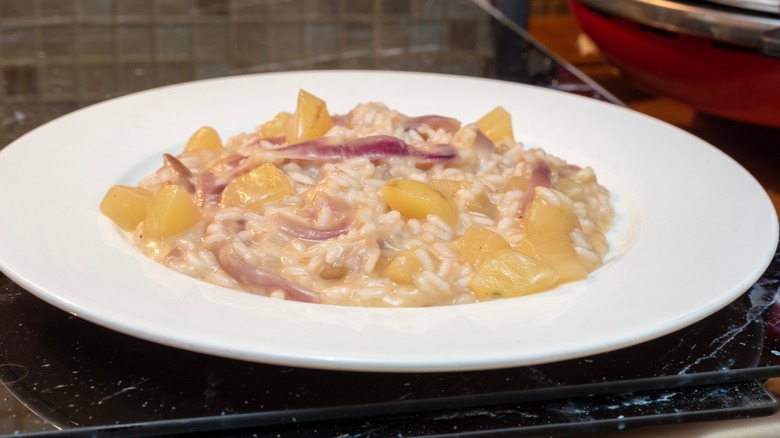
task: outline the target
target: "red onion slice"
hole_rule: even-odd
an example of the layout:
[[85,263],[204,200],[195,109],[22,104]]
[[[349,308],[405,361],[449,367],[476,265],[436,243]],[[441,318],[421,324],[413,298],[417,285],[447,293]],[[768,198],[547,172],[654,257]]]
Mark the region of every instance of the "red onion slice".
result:
[[335,238],[342,234],[348,232],[351,227],[351,222],[346,221],[339,223],[334,227],[329,229],[323,229],[311,227],[293,220],[287,217],[281,216],[277,216],[276,221],[280,229],[288,235],[306,240],[315,241],[322,241]]
[[192,181],[193,174],[182,162],[173,156],[167,153],[162,155],[165,167],[169,169],[173,176],[172,183],[184,186],[189,193],[195,193],[195,187]]
[[552,187],[551,170],[545,162],[536,162],[531,170],[528,185],[520,200],[521,204],[518,212],[522,215],[527,207],[534,199],[536,187],[543,187],[548,188]]
[[254,266],[239,253],[234,247],[235,243],[230,242],[222,246],[218,254],[218,259],[224,271],[240,282],[246,285],[259,287],[268,290],[279,289],[285,292],[288,298],[295,301],[314,303],[320,303],[320,297],[316,292],[274,273],[262,270]]
[[342,144],[334,143],[331,138],[323,137],[274,150],[272,152],[281,158],[303,160],[312,160],[332,162],[342,161],[347,159],[360,157],[367,158],[373,161],[394,157],[409,157],[421,162],[429,162],[448,161],[456,159],[458,155],[455,147],[445,144],[438,144],[431,150],[424,151],[412,147],[402,140],[388,135],[376,135],[355,139]]

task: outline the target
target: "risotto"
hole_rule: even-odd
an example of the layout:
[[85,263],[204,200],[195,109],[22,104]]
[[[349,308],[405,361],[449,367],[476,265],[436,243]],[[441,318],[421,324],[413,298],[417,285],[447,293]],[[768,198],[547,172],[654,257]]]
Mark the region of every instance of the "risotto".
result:
[[222,140],[216,131],[206,126],[197,131],[178,155],[163,154],[161,168],[134,186],[111,186],[101,204],[101,211],[125,231],[132,244],[152,259],[183,274],[221,286],[281,299],[350,306],[414,307],[462,304],[541,292],[567,282],[582,280],[599,267],[609,247],[605,236],[614,217],[607,190],[598,183],[593,169],[570,164],[539,149],[527,149],[513,137],[511,116],[499,106],[471,124],[440,115],[410,117],[379,103],[361,103],[344,115],[330,115],[324,101],[301,90],[294,113],[282,112],[253,131]]

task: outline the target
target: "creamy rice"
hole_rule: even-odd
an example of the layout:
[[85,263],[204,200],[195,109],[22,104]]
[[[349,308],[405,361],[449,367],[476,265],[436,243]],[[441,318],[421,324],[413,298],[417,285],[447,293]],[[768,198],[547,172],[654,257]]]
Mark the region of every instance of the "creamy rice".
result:
[[[454,244],[469,227],[485,228],[502,236],[515,248],[525,239],[521,213],[525,190],[514,181],[528,181],[534,168],[542,164],[550,169],[551,187],[537,187],[540,196],[572,205],[580,224],[570,235],[579,260],[591,271],[599,267],[608,248],[605,236],[614,215],[607,190],[599,185],[592,169],[572,165],[539,149],[525,149],[523,143],[488,145],[474,124],[441,125],[423,117],[410,124],[410,118],[379,103],[360,104],[338,120],[325,136],[332,145],[370,136],[387,135],[398,138],[417,151],[441,144],[451,145],[457,152],[457,159],[422,163],[405,157],[356,157],[330,162],[280,157],[277,151],[286,146],[277,139],[263,139],[259,130],[227,139],[223,153],[216,157],[202,151],[186,151],[175,158],[189,170],[204,221],[175,238],[157,239],[144,235],[142,223],[132,235],[132,242],[149,257],[183,274],[226,287],[274,297],[341,305],[362,306],[418,307],[471,303],[478,299],[468,286],[475,269],[460,259]],[[380,190],[388,180],[400,178],[428,183],[439,180],[457,181],[460,187],[449,200],[459,215],[453,225],[433,214],[424,219],[406,218],[388,206]],[[220,208],[218,191],[235,177],[269,161],[282,170],[294,188],[294,194],[266,205],[259,213],[236,207]],[[396,253],[410,249],[423,268],[408,284],[400,284],[382,275],[382,269]],[[152,192],[183,177],[169,166],[165,166],[138,184]],[[236,274],[236,269],[253,272]]]

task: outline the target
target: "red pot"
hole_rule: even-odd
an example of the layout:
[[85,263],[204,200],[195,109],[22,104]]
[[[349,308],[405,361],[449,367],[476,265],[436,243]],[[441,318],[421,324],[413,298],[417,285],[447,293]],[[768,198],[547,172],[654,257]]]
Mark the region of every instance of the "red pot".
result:
[[780,17],[712,6],[669,1],[629,0],[570,0],[571,9],[583,30],[597,45],[607,60],[619,68],[625,76],[639,87],[651,93],[670,97],[690,105],[704,112],[751,123],[780,127],[780,39]]

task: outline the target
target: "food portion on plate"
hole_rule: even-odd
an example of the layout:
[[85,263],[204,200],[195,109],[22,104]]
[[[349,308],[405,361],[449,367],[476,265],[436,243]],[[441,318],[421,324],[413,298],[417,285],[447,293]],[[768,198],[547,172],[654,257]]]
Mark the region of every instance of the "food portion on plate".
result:
[[282,299],[339,305],[386,307],[418,307],[462,304],[541,292],[568,282],[582,280],[601,265],[609,246],[605,236],[615,217],[607,189],[600,185],[592,168],[573,165],[540,149],[528,149],[514,138],[511,116],[500,105],[472,124],[442,115],[408,116],[377,102],[359,104],[345,114],[332,116],[323,100],[301,89],[294,112],[281,112],[252,131],[224,139],[209,126],[195,132],[178,155],[163,154],[161,168],[133,186],[117,185],[110,187],[99,207],[142,253],[174,270],[217,285]]

